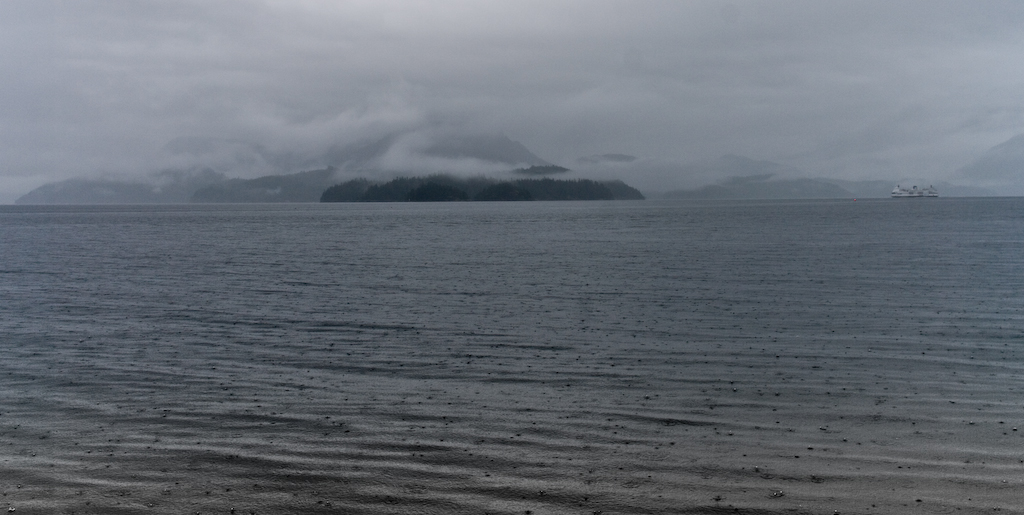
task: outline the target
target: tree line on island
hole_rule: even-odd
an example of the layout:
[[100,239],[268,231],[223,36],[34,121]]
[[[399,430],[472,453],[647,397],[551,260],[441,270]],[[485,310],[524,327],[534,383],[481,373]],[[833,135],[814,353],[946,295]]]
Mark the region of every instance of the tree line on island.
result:
[[423,177],[400,177],[383,183],[362,179],[354,179],[330,187],[321,194],[320,202],[413,202],[472,201],[589,200],[641,200],[645,197],[637,190],[619,180],[607,181],[597,181],[586,179],[519,179],[502,181],[485,177],[463,178],[440,174]]

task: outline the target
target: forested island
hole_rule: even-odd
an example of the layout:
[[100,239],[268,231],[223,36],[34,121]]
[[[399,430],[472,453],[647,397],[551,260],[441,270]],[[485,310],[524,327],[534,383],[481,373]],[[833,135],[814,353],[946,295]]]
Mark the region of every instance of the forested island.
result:
[[586,179],[572,179],[558,180],[549,178],[533,179],[500,180],[483,177],[462,178],[446,175],[434,175],[425,177],[402,177],[381,183],[363,179],[355,179],[332,186],[323,192],[320,202],[407,202],[472,201],[589,200],[643,200],[644,196],[637,190],[619,180],[609,181],[597,181]]

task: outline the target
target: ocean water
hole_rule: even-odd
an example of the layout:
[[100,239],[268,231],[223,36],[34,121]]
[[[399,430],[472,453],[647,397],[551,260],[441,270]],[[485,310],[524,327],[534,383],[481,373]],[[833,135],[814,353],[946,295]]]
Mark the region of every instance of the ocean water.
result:
[[1024,513],[1024,198],[942,198],[905,200],[554,202],[494,203],[0,207],[0,501],[22,513],[968,513]]

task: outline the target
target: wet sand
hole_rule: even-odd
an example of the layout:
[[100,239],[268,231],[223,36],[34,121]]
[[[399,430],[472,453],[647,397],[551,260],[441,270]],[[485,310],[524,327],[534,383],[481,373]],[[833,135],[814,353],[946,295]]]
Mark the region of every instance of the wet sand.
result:
[[[549,213],[482,211],[448,229],[437,229],[465,214],[408,210],[391,214],[316,209],[279,212],[98,214],[90,223],[68,213],[15,219],[5,213],[5,246],[0,317],[0,503],[23,513],[759,513],[1024,513],[1024,339],[1019,250],[1022,224],[1004,214],[934,220],[909,235],[911,245],[872,233],[831,204],[748,206],[687,208],[653,203],[634,208],[551,208]],[[359,245],[321,237],[344,221]],[[775,217],[794,223],[760,238]],[[450,231],[469,231],[473,237],[452,243]],[[224,242],[224,226],[246,237]]]

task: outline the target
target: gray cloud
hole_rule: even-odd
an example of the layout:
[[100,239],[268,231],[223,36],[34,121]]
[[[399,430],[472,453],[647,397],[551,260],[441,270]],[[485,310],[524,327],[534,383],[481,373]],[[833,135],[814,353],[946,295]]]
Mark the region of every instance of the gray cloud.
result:
[[[468,163],[416,162],[427,137],[440,131],[508,134],[545,160],[572,167],[579,157],[621,152],[642,158],[633,167],[637,181],[656,187],[692,183],[681,164],[711,160],[728,153],[775,161],[819,175],[853,179],[903,177],[947,178],[991,147],[1024,130],[1024,68],[1016,64],[1024,53],[1024,5],[1011,1],[811,2],[628,2],[595,1],[531,2],[127,1],[11,1],[0,3],[0,65],[0,203],[45,182],[94,173],[141,174],[174,167],[210,166],[234,176],[250,177],[309,165],[334,148],[403,133],[403,145],[388,156],[394,166],[464,166]],[[213,150],[177,148],[191,137],[223,142]]]

